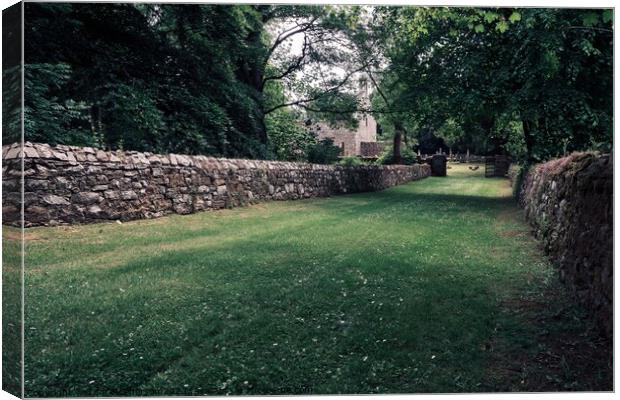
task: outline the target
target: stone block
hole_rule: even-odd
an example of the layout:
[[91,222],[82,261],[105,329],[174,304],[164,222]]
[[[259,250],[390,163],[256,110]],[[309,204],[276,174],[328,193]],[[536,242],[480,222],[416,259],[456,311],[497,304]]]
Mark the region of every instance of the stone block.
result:
[[71,204],[69,200],[67,198],[59,196],[53,194],[49,194],[42,197],[42,201],[47,204],[50,205],[55,206],[53,205],[58,205],[62,206]]
[[119,199],[121,195],[120,196],[120,191],[110,190],[106,190],[104,193],[104,197],[107,199],[114,200]]
[[94,192],[83,192],[75,194],[71,197],[72,202],[87,205],[100,202],[102,200],[102,196],[98,193]]
[[103,211],[99,205],[92,205],[87,208],[87,212],[92,215],[100,215]]
[[4,158],[5,159],[10,159],[21,158],[21,155],[22,153],[19,147],[15,147],[10,149],[9,149]]
[[138,196],[135,191],[131,190],[126,190],[128,191],[121,191],[120,194],[121,199],[126,200],[134,200],[138,198]]
[[37,158],[40,156],[39,155],[35,148],[28,146],[24,146],[23,150],[25,159],[26,158]]
[[95,155],[97,160],[102,162],[106,162],[109,161],[109,155],[105,152],[101,150],[97,150]]

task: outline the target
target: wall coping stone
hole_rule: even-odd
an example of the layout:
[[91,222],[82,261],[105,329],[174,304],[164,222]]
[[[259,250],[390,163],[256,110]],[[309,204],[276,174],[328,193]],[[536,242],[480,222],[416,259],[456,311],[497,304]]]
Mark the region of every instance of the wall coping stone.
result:
[[409,166],[404,165],[369,165],[349,166],[307,163],[303,162],[267,160],[222,158],[200,155],[186,155],[173,153],[167,154],[158,154],[128,150],[105,151],[88,147],[61,145],[52,146],[48,144],[25,142],[23,148],[17,143],[2,146],[2,160],[22,159],[34,159],[41,158],[68,162],[74,165],[84,161],[108,163],[127,163],[146,166],[167,165],[192,166],[207,168],[225,168],[233,170],[243,168],[261,169],[266,168],[306,169],[309,165],[315,170],[347,169],[351,168],[360,169],[380,169],[394,170]]

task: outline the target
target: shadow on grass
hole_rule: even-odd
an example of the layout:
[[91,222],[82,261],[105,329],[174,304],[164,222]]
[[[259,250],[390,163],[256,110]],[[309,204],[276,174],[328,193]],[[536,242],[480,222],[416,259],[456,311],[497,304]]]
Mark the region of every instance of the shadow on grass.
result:
[[[301,200],[297,202],[302,209],[293,211],[283,211],[290,219],[279,228],[272,222],[279,218],[260,220],[269,231],[257,229],[252,234],[238,234],[234,240],[255,237],[268,240],[283,234],[295,236],[301,234],[316,226],[328,226],[348,223],[355,219],[359,219],[379,213],[386,222],[395,219],[415,222],[419,220],[427,223],[433,220],[433,216],[476,215],[487,217],[493,216],[489,212],[496,212],[515,207],[513,199],[504,197],[492,197],[452,194],[442,194],[390,189],[382,192],[350,194],[328,198]],[[186,242],[195,241],[198,247],[202,237],[205,241],[205,245],[235,228],[231,226],[210,225],[180,232],[173,229],[168,233],[155,236],[136,237],[128,236],[135,246],[154,246],[161,245],[171,249]],[[126,244],[122,241],[105,241],[104,243],[90,246],[88,252],[90,257],[112,253]],[[33,260],[27,247],[27,256],[30,267],[34,267],[42,263],[46,265],[48,257]],[[182,227],[185,219],[196,219],[201,215],[174,216],[178,225]],[[57,249],[63,253],[80,249],[69,242]],[[248,223],[256,222],[261,217],[250,216]],[[421,228],[412,223],[411,227],[412,233]],[[300,212],[304,217],[303,221],[295,218]],[[473,217],[471,223],[481,223]],[[204,217],[208,217],[209,211],[204,211]],[[108,224],[111,228],[116,228],[116,224]],[[132,227],[130,223],[125,225],[126,229]]]
[[[387,220],[398,219],[404,221],[429,223],[435,218],[439,219],[446,217],[468,217],[472,221],[462,221],[466,224],[480,224],[480,218],[491,218],[504,211],[517,210],[515,200],[510,197],[493,197],[453,194],[414,192],[390,190],[371,194],[364,193],[342,196],[321,201],[310,201],[306,203],[308,211],[317,210],[329,213],[336,220],[356,219],[382,212]],[[411,229],[415,230],[416,226],[412,224]]]
[[[122,395],[140,388],[143,394],[190,394],[199,387],[209,394],[342,393],[389,393],[475,390],[483,377],[485,354],[478,349],[489,341],[497,308],[485,280],[469,270],[457,278],[452,266],[388,257],[358,262],[360,254],[355,252],[335,266],[328,255],[311,251],[301,260],[289,245],[242,240],[238,245],[218,247],[215,252],[185,251],[154,257],[105,272],[106,287],[86,298],[87,293],[66,291],[63,307],[52,309],[49,326],[40,326],[27,339],[30,349],[45,347],[39,338],[54,334],[55,323],[81,308],[94,310],[96,317],[79,325],[79,335],[72,338],[68,346],[75,357],[67,357],[65,348],[43,356],[30,357],[28,375],[38,379],[28,389],[29,396],[48,396],[73,386],[70,396],[99,395]],[[118,349],[94,359],[89,356],[102,347],[114,349],[112,338]],[[252,264],[246,264],[234,255],[247,250],[252,252]],[[131,356],[130,346],[147,361]],[[79,382],[79,376],[94,382],[89,385]],[[135,332],[135,339],[127,341],[127,332]],[[110,294],[124,288],[112,301]],[[239,378],[222,386],[232,375]],[[384,266],[383,271],[368,264]]]

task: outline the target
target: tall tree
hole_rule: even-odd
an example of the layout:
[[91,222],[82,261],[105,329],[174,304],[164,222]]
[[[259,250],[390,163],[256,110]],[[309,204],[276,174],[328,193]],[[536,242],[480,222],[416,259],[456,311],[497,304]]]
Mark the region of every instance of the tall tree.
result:
[[[141,150],[215,154],[226,156],[267,157],[270,149],[265,120],[266,115],[294,105],[306,105],[339,97],[349,84],[354,73],[347,70],[353,63],[346,49],[346,37],[338,33],[354,22],[355,11],[340,7],[246,5],[60,4],[33,3],[26,5],[26,68],[31,70],[28,84],[37,89],[26,94],[30,112],[26,135],[33,140]],[[284,89],[289,98],[271,97],[273,85]],[[301,52],[290,52],[290,44],[302,36]],[[73,110],[74,118],[68,120],[52,110]],[[329,74],[335,65],[344,69],[344,75]],[[63,129],[69,129],[73,134],[61,135]]]
[[488,139],[495,137],[508,117],[520,121],[528,159],[542,159],[557,155],[564,151],[596,147],[603,148],[611,144],[611,71],[612,59],[611,10],[532,9],[384,8],[377,10],[385,20],[384,27],[395,27],[390,34],[390,68],[403,87],[418,98],[424,97],[437,107],[421,108],[420,112],[429,111],[438,128],[450,117],[456,117]]

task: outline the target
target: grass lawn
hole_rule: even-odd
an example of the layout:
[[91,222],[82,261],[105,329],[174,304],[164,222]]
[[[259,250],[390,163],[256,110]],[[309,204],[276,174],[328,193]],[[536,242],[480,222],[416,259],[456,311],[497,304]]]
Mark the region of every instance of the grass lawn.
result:
[[26,397],[69,396],[338,393],[396,393],[537,390],[611,390],[611,360],[604,343],[589,329],[591,323],[563,290],[514,203],[507,180],[483,178],[483,168],[473,172],[462,165],[453,165],[447,178],[430,178],[380,192],[296,201],[266,203],[243,208],[133,222],[33,229],[26,230]]

